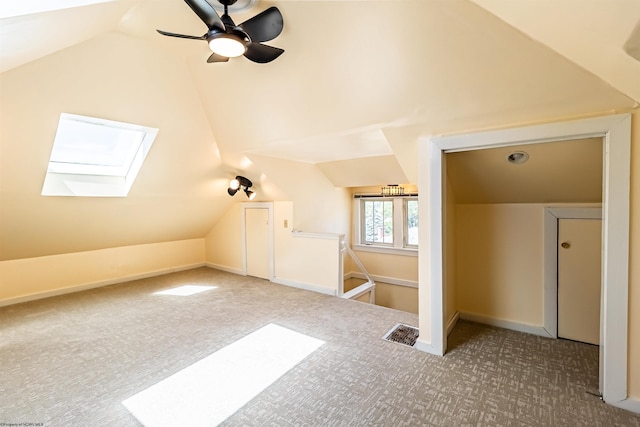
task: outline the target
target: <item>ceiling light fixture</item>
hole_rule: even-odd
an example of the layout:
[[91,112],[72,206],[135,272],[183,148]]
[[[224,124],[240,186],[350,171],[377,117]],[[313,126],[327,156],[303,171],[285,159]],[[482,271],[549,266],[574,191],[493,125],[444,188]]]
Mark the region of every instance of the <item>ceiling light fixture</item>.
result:
[[507,161],[513,164],[520,164],[524,163],[529,160],[529,154],[523,151],[518,151],[510,153],[507,157]]
[[249,189],[253,185],[250,180],[242,176],[237,176],[230,181],[228,190],[227,191],[230,196],[233,196],[240,190],[244,191],[249,200],[253,200],[256,196],[255,192]]
[[211,51],[219,55],[230,58],[231,57],[237,57],[243,55],[246,51],[246,40],[241,35],[233,33],[217,33],[210,36],[208,40],[209,47]]

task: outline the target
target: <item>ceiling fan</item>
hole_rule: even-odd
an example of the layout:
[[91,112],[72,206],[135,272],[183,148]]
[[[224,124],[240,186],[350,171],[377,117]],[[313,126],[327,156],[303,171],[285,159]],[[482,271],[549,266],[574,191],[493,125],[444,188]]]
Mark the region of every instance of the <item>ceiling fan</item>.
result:
[[248,59],[257,63],[268,63],[280,56],[285,50],[260,43],[271,40],[280,34],[283,28],[283,18],[279,10],[275,7],[271,7],[237,26],[228,14],[228,7],[234,4],[238,0],[218,0],[224,7],[224,13],[220,18],[211,3],[215,0],[184,0],[207,26],[208,32],[201,36],[195,36],[180,34],[157,30],[162,35],[181,38],[201,40],[206,40],[213,53],[208,57],[207,63],[226,62],[231,58],[243,55]]

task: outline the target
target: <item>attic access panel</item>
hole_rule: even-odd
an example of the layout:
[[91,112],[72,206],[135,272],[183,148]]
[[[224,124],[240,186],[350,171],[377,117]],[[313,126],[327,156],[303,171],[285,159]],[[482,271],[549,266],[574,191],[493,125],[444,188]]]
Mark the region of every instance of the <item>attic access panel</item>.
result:
[[126,197],[156,137],[158,129],[97,118],[62,113],[59,122],[41,195],[48,196],[120,197]]

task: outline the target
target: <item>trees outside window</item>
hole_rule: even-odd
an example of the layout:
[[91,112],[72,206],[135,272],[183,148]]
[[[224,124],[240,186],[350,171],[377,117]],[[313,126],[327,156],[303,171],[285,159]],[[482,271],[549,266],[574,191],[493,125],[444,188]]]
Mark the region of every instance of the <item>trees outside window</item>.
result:
[[376,197],[360,198],[359,213],[360,234],[358,243],[362,245],[417,249],[418,245],[418,201],[417,197],[398,196],[400,197]]

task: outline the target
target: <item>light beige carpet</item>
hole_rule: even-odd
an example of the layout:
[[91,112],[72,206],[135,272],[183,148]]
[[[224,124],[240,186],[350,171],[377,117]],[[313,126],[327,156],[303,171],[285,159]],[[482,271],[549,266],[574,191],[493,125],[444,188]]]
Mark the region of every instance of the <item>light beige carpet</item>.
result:
[[[460,321],[450,338],[450,352],[444,357],[433,356],[380,338],[397,323],[417,326],[417,315],[272,284],[266,281],[204,268],[0,308],[0,423],[41,423],[45,426],[139,426],[139,421],[122,403],[271,323],[324,342],[222,422],[222,426],[415,426],[424,425],[457,426],[467,425],[506,426],[640,426],[640,416],[607,405],[587,392],[597,390],[598,347],[562,340],[554,340]],[[159,295],[153,293],[183,285],[212,286],[216,288],[188,296]],[[201,384],[213,383],[218,379],[202,375]],[[206,405],[217,405],[203,394]]]

